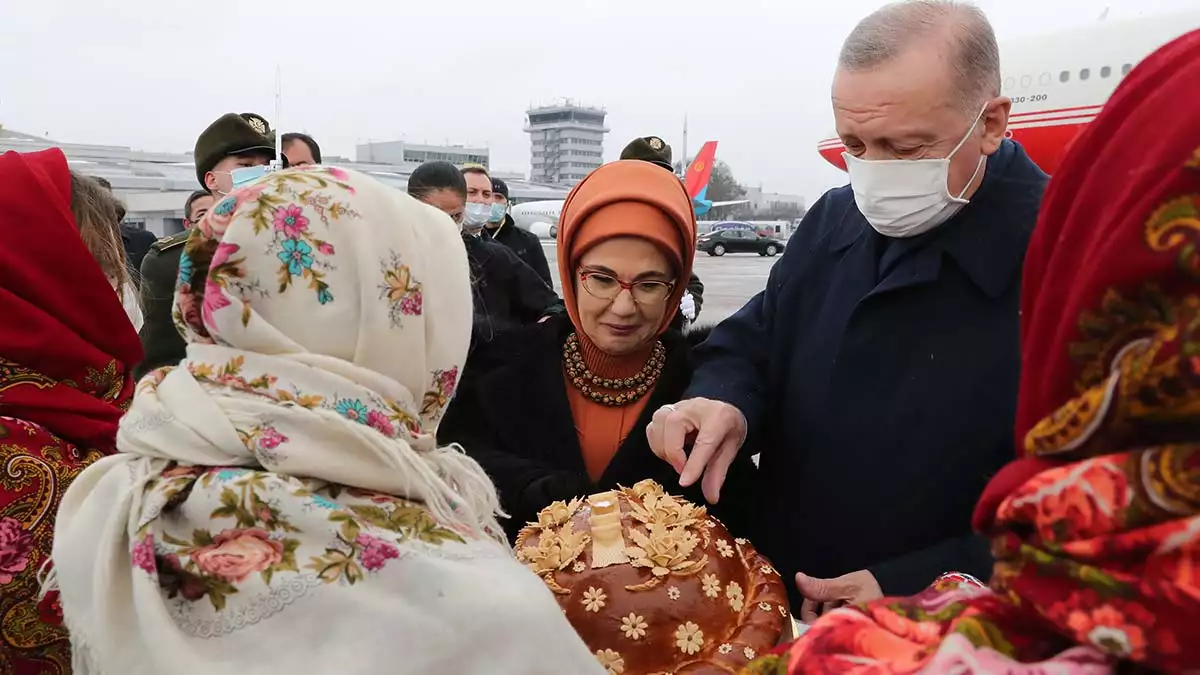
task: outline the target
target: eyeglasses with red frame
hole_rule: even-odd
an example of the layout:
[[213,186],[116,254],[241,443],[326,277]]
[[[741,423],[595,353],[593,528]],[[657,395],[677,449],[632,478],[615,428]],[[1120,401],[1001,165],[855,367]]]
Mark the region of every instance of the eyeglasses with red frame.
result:
[[609,301],[614,300],[623,291],[629,291],[636,304],[643,305],[651,305],[663,302],[669,297],[675,286],[672,282],[650,279],[632,282],[625,282],[608,273],[591,270],[581,270],[578,274],[585,291],[596,298]]

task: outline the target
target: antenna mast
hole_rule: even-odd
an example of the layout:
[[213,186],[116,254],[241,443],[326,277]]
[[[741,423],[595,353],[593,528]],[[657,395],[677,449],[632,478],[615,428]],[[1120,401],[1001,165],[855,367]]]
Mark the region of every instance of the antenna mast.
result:
[[685,113],[683,125],[683,131],[682,152],[681,165],[683,168],[682,174],[686,175],[687,170],[690,160],[687,153],[688,137],[688,133],[687,114]]
[[282,78],[280,65],[277,62],[275,82],[275,118],[274,122],[275,126],[275,144],[276,154],[275,159],[272,163],[273,168],[278,169],[283,168],[282,137],[280,130],[280,126],[282,115]]

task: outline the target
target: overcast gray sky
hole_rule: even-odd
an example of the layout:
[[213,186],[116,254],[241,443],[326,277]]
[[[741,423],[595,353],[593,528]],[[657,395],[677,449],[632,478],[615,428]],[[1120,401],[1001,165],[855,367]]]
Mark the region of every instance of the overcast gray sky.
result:
[[[283,130],[305,130],[316,137],[326,153],[352,157],[354,144],[368,139],[487,144],[494,168],[528,172],[529,142],[521,127],[528,104],[567,97],[607,107],[611,132],[603,149],[610,160],[631,137],[658,133],[679,150],[683,115],[688,114],[692,153],[707,138],[721,141],[718,157],[730,163],[740,181],[772,191],[802,193],[811,200],[845,176],[820,160],[813,146],[833,129],[827,93],[840,41],[859,18],[884,3],[869,0],[367,0],[8,0],[0,11],[0,125],[65,141],[125,145],[148,150],[190,150],[198,133],[221,113],[251,111],[273,118],[275,66],[282,64],[284,83]],[[1096,21],[1107,5],[1112,19],[1199,5],[1200,0],[982,0],[1003,43],[1008,39]]]

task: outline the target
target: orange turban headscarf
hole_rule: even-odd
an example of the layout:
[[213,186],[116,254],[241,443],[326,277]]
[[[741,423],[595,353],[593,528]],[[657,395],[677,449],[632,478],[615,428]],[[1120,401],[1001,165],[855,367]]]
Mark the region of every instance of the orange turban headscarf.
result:
[[664,252],[675,267],[677,275],[675,286],[659,329],[660,334],[666,330],[677,311],[691,273],[695,255],[696,223],[692,203],[681,181],[673,174],[656,165],[638,160],[623,160],[604,165],[590,174],[570,192],[561,211],[557,242],[558,266],[565,304],[573,325],[581,332],[575,289],[577,264],[583,254],[603,241],[619,237],[637,237],[652,242]]

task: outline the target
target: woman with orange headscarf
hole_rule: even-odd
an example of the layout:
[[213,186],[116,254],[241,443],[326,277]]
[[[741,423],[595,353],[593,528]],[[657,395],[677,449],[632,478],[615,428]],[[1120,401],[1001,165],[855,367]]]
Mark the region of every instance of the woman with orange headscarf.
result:
[[61,675],[71,672],[71,651],[56,592],[40,599],[39,575],[50,556],[56,511],[65,491],[87,465],[114,451],[118,423],[133,394],[131,367],[142,359],[141,343],[122,306],[122,291],[130,284],[118,223],[118,202],[97,181],[72,173],[60,149],[0,155],[0,673],[20,675]]
[[[549,503],[652,478],[666,485],[678,485],[674,470],[654,457],[642,432],[656,408],[677,401],[691,378],[691,345],[702,339],[705,331],[692,331],[687,337],[668,329],[681,301],[694,259],[696,230],[691,201],[675,175],[647,162],[626,159],[598,168],[575,188],[565,202],[559,222],[558,265],[568,317],[555,317],[482,346],[472,355],[467,375],[439,431],[439,439],[461,443],[468,454],[476,458],[497,484],[503,506],[512,519],[505,525],[510,537]],[[734,488],[715,510],[737,532],[742,510],[736,500],[748,491]],[[753,469],[748,458],[734,468],[734,481],[745,480]],[[700,500],[699,490],[684,495]]]
[[1019,673],[1197,672],[1200,667],[1200,55],[1199,30],[1166,45],[1133,71],[1074,147],[1051,182],[1026,259],[1023,284],[1023,371],[1018,408],[1019,458],[994,477],[976,508],[975,526],[992,537],[996,563],[989,587],[949,576],[914,598],[887,598],[823,615],[802,638],[779,654],[751,665],[750,673],[905,673],[928,672]]

